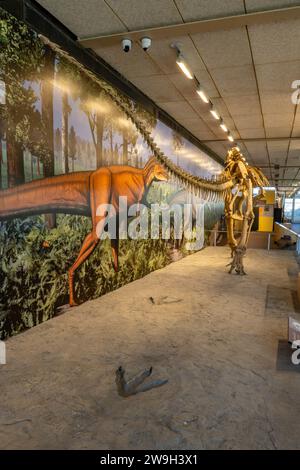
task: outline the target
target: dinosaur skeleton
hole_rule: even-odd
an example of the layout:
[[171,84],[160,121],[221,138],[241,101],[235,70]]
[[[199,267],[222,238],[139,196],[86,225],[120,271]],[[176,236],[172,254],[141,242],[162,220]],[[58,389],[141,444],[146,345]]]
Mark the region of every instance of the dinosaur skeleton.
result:
[[[253,187],[263,187],[268,185],[268,181],[258,168],[248,166],[239,150],[235,147],[228,152],[225,169],[216,180],[205,179],[192,175],[173,163],[157,146],[143,122],[139,120],[134,112],[118,91],[97,76],[64,51],[44,37],[40,35],[41,40],[71,63],[80,69],[81,73],[98,84],[134,124],[153,153],[153,157],[142,170],[130,167],[104,167],[92,172],[84,172],[58,176],[35,181],[6,190],[0,191],[0,219],[50,211],[66,211],[70,213],[81,213],[92,216],[93,224],[93,230],[85,239],[77,259],[69,271],[70,299],[70,304],[75,306],[74,295],[74,271],[90,256],[99,239],[95,236],[97,221],[96,209],[101,202],[107,203],[118,194],[123,195],[125,185],[132,195],[132,203],[140,200],[153,179],[164,180],[168,179],[191,192],[195,196],[205,201],[225,201],[225,213],[227,221],[228,241],[232,251],[232,260],[230,272],[234,270],[239,274],[244,274],[243,260],[253,220],[253,198],[252,191]],[[241,235],[238,242],[234,235],[235,221],[240,221],[242,225]],[[114,264],[117,268],[117,246],[113,245]],[[262,191],[260,197],[264,196]]]
[[[256,200],[264,198],[264,187],[270,184],[259,168],[249,166],[237,147],[233,147],[228,153],[225,163],[224,176],[230,178],[234,183],[233,188],[225,194],[224,200],[225,204],[225,214],[227,225],[227,239],[232,252],[232,259],[229,272],[230,274],[234,269],[237,274],[244,275],[245,273],[243,263],[243,258],[245,254],[252,226],[254,220],[253,205]],[[235,237],[235,225],[238,221],[241,226],[241,234],[238,241]],[[253,188],[258,187],[260,190],[258,196],[253,197]]]

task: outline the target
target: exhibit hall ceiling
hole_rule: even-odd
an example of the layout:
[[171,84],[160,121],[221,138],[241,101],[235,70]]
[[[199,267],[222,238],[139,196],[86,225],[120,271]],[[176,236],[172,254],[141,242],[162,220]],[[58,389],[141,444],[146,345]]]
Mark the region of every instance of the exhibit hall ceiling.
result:
[[[252,165],[261,166],[273,185],[289,192],[300,184],[300,117],[295,81],[300,81],[300,2],[283,0],[166,0],[39,0],[40,4],[74,33],[83,46],[91,48],[102,58],[223,159],[231,144],[227,136],[232,136]],[[178,49],[182,54],[184,62],[196,79],[187,79],[176,63]],[[139,39],[146,36],[152,39],[151,46],[145,53]],[[126,54],[122,48],[122,41],[125,37],[132,40],[132,49]],[[211,112],[212,108],[218,113],[229,132],[224,131]],[[196,91],[198,86],[211,102],[205,103]]]

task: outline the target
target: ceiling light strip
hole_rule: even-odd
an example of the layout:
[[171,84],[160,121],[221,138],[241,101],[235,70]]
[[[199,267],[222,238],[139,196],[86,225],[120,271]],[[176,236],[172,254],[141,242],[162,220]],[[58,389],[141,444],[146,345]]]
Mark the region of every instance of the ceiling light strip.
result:
[[187,63],[181,51],[176,47],[177,51],[177,57],[176,62],[179,67],[184,74],[188,79],[194,79],[197,85],[196,91],[199,96],[203,102],[210,105],[210,112],[214,118],[220,122],[220,127],[227,135],[228,140],[233,143],[234,139],[228,128],[210,100],[208,96],[203,88],[197,79]]

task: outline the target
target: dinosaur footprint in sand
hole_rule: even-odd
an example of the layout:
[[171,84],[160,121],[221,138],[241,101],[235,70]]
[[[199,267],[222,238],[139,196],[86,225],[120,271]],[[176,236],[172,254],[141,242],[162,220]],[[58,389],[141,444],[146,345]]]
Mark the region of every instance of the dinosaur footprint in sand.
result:
[[123,397],[127,397],[136,394],[140,392],[144,392],[164,385],[169,381],[167,380],[158,380],[142,385],[146,378],[150,376],[152,373],[153,368],[151,367],[142,371],[131,379],[126,382],[125,375],[125,370],[120,366],[116,371],[116,382],[118,394]]

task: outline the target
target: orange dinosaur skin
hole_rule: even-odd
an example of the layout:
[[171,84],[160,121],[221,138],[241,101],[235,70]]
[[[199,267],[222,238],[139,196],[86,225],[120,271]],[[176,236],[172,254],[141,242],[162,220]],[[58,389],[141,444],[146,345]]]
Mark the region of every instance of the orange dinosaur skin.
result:
[[[23,216],[53,212],[58,212],[91,216],[92,220],[92,230],[85,238],[77,258],[69,271],[69,294],[71,306],[77,305],[74,298],[74,275],[76,270],[91,254],[97,245],[105,225],[105,217],[97,214],[97,208],[102,204],[113,204],[118,218],[119,211],[119,196],[126,196],[128,206],[140,202],[154,179],[165,181],[169,178],[165,169],[152,157],[142,170],[128,166],[117,166],[103,167],[94,171],[72,173],[38,180],[5,190],[0,191],[0,220]],[[118,240],[111,240],[115,270],[118,268]]]

